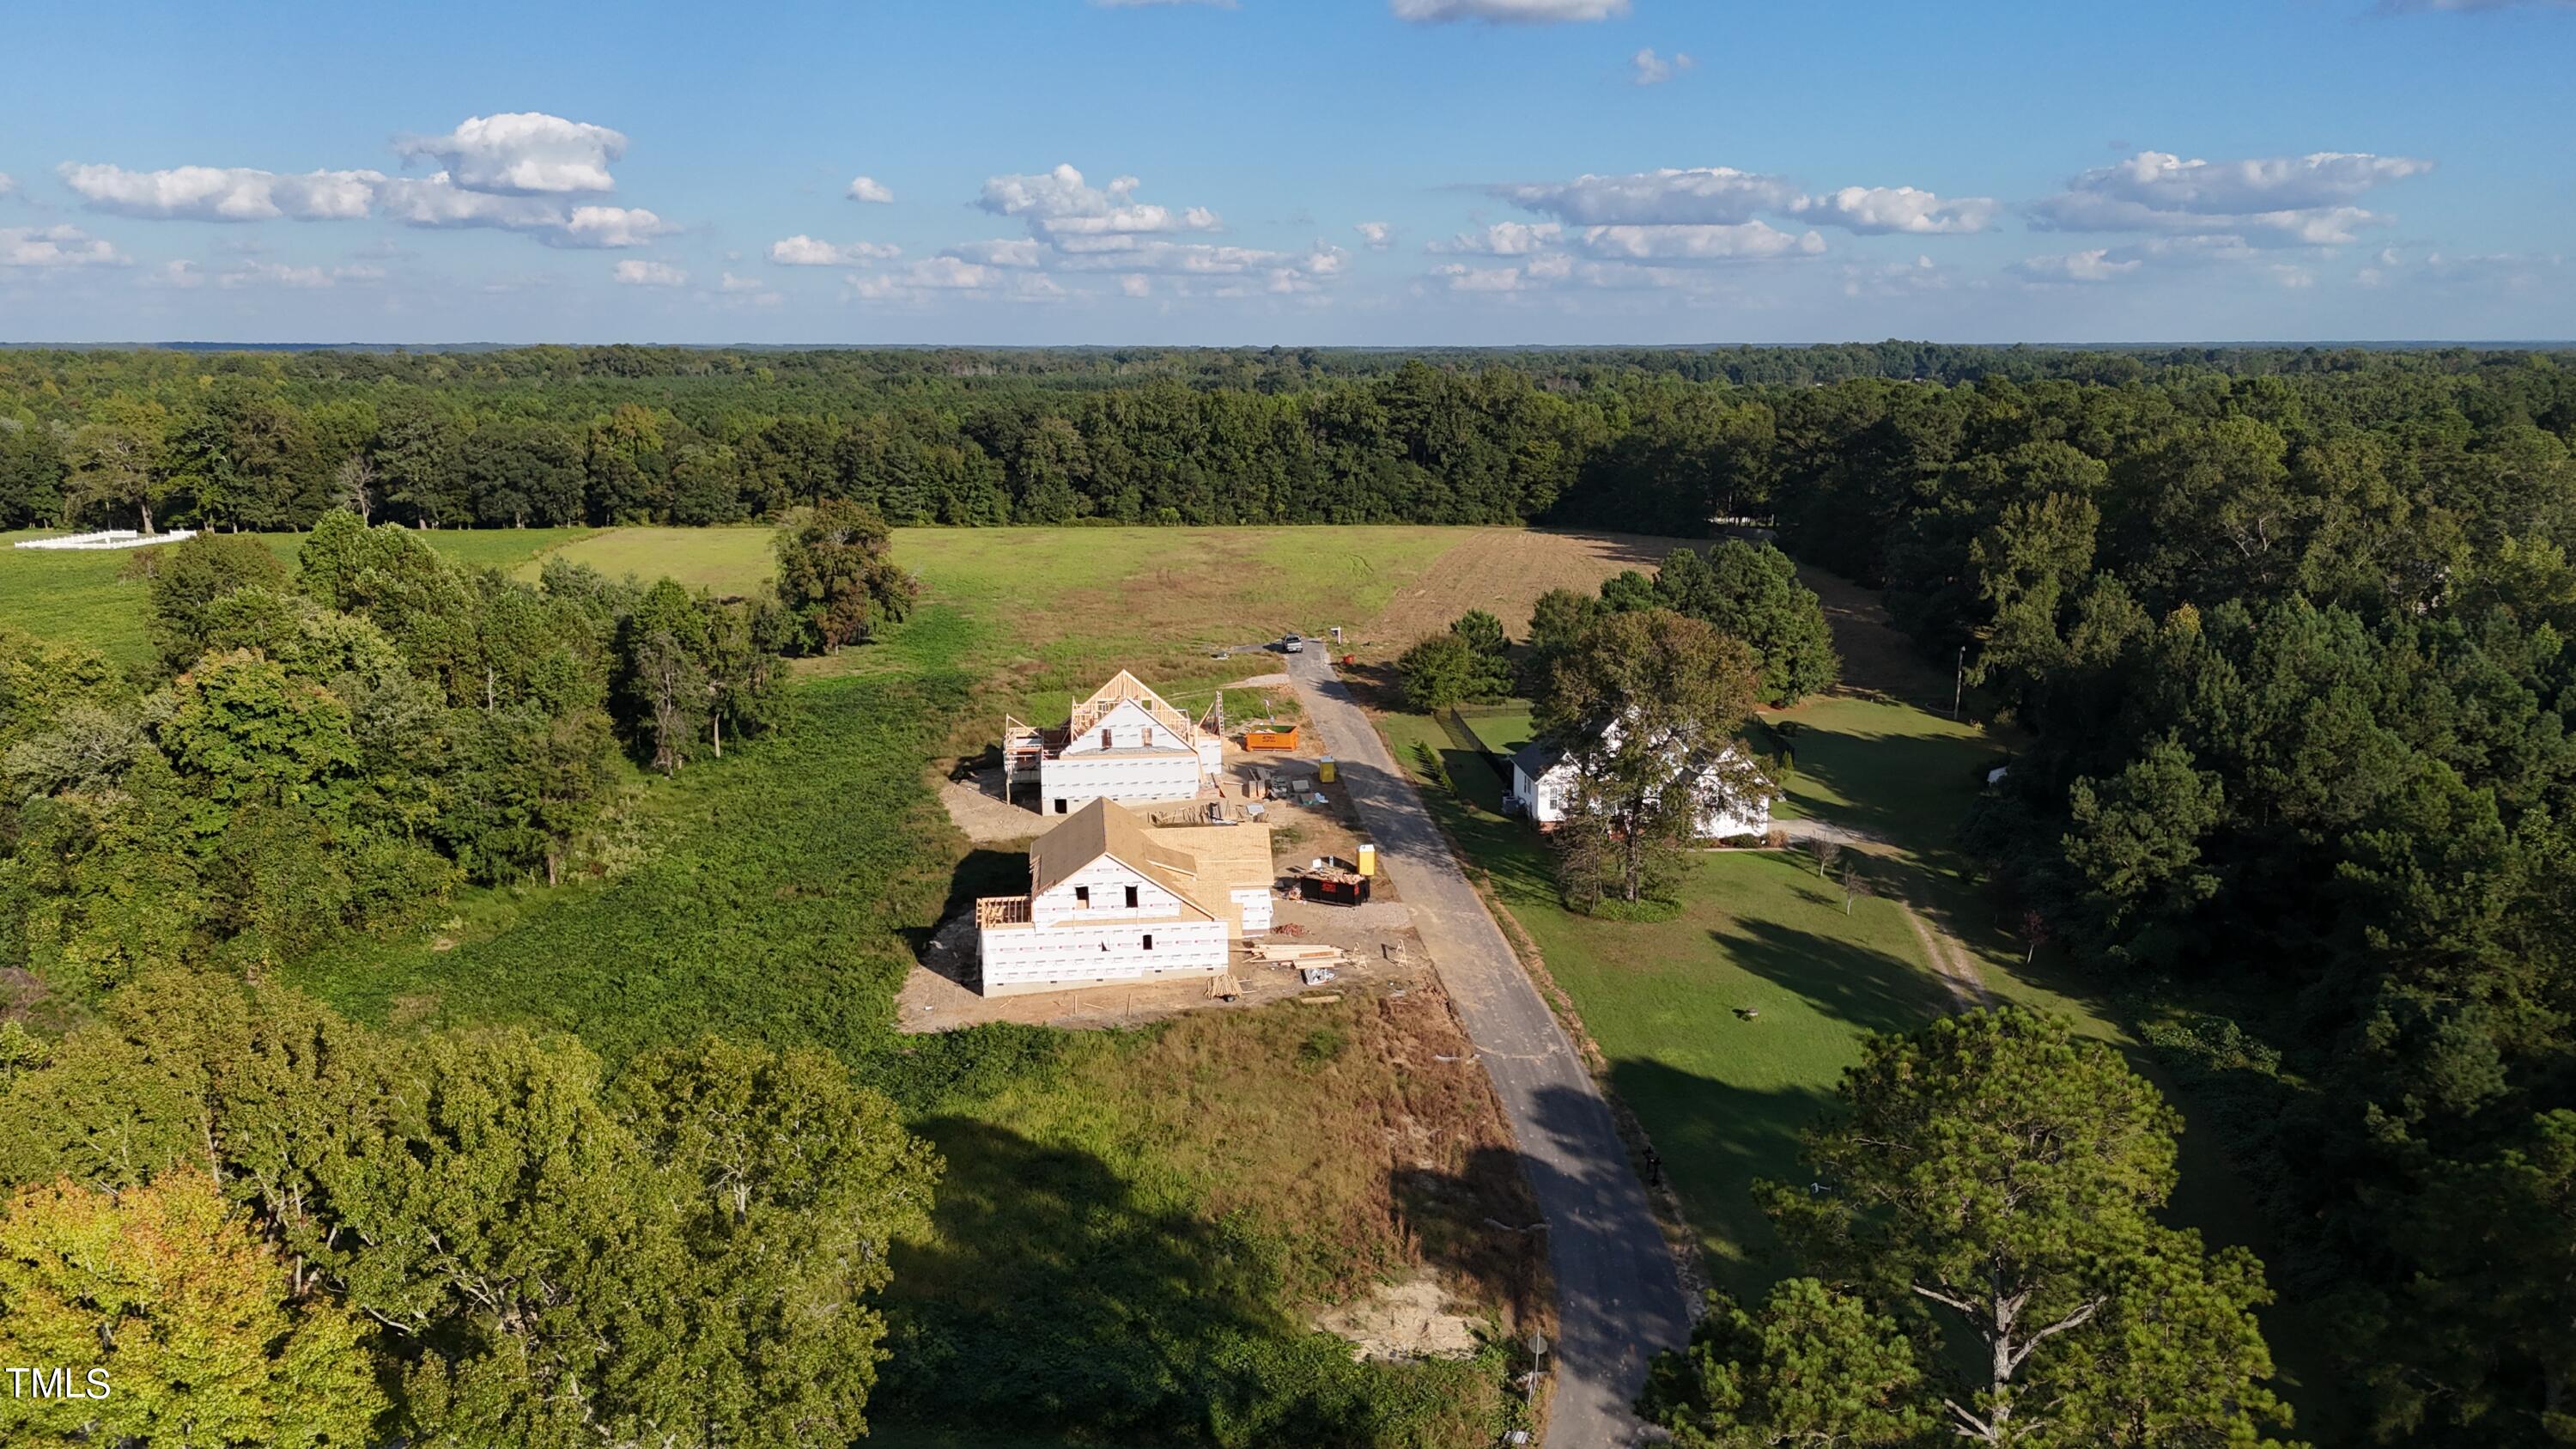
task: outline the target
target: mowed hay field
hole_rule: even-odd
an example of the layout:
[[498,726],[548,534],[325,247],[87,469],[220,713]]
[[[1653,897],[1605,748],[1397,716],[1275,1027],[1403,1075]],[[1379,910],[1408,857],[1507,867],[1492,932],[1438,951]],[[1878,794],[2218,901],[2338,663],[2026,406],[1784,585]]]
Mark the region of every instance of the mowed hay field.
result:
[[[953,607],[978,624],[988,645],[977,664],[1015,707],[1042,718],[1119,667],[1129,668],[1173,698],[1261,671],[1255,661],[1214,659],[1219,648],[1265,645],[1291,629],[1318,635],[1340,625],[1346,651],[1371,661],[1384,661],[1473,608],[1491,609],[1515,633],[1525,631],[1533,602],[1550,587],[1590,590],[1621,569],[1652,570],[1680,540],[1640,535],[1503,528],[1367,525],[1198,527],[904,528],[895,530],[895,557],[921,579],[924,603]],[[771,530],[753,528],[672,529],[613,528],[550,545],[519,563],[519,576],[533,579],[546,559],[563,558],[614,576],[668,577],[723,596],[747,593],[772,576]]]
[[[1007,656],[994,661],[1057,694],[1109,658],[1143,670],[1210,672],[1203,666],[1214,647],[1265,642],[1292,628],[1318,633],[1339,624],[1350,634],[1350,652],[1383,659],[1474,607],[1493,610],[1515,634],[1525,630],[1532,601],[1551,586],[1589,590],[1621,568],[1652,569],[1679,540],[1634,535],[1499,528],[1370,525],[1189,528],[896,529],[896,557],[921,578],[926,602],[948,602],[990,628]],[[549,558],[584,564],[612,577],[669,578],[723,597],[749,594],[773,577],[772,528],[642,527],[423,531],[421,539],[451,557],[533,581]],[[143,584],[122,576],[133,552],[64,552],[0,549],[0,620],[46,637],[87,641],[123,660],[149,654],[142,623]],[[262,535],[280,557],[292,562],[302,534]],[[6,543],[52,531],[0,535]]]

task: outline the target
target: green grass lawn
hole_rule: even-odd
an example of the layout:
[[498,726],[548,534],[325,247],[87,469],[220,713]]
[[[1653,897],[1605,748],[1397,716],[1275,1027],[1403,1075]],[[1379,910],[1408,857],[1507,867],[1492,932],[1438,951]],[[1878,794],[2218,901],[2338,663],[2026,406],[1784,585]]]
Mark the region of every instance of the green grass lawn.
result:
[[2258,1214],[2243,1185],[2222,1158],[2214,1134],[2188,1130],[2195,1107],[2128,1029],[2102,983],[2050,951],[2031,959],[2026,942],[1996,918],[1975,863],[1960,849],[1956,836],[1992,768],[2006,760],[2011,738],[1888,698],[1835,696],[1771,715],[1775,738],[1795,752],[1786,814],[1810,815],[1861,830],[1897,848],[1888,866],[1927,918],[1939,923],[1969,951],[1989,992],[1999,1000],[2068,1017],[2081,1034],[2118,1047],[2133,1068],[2150,1077],[2186,1116],[2181,1181],[2173,1201],[2176,1219],[2202,1228],[2214,1240],[2262,1245]]
[[1516,700],[1493,706],[1460,706],[1458,713],[1471,732],[1483,747],[1506,760],[1518,750],[1533,741],[1536,733],[1532,721],[1532,706],[1526,701]]
[[[143,584],[118,577],[131,557],[130,551],[52,551],[0,547],[0,622],[49,640],[87,643],[119,664],[142,662],[153,657],[142,614]],[[0,534],[0,543],[58,535],[61,530],[35,530]]]
[[[1840,890],[1818,879],[1806,853],[1703,853],[1682,893],[1686,909],[1671,922],[1623,923],[1580,917],[1558,904],[1546,852],[1533,831],[1498,814],[1502,786],[1493,769],[1428,719],[1397,715],[1383,721],[1401,759],[1418,770],[1417,740],[1438,752],[1461,797],[1428,791],[1467,855],[1529,934],[1610,1064],[1612,1084],[1656,1143],[1720,1284],[1757,1291],[1778,1272],[1763,1256],[1772,1239],[1747,1190],[1756,1178],[1795,1180],[1795,1131],[1823,1108],[1866,1031],[1913,1029],[1955,1005],[1892,898],[1900,894],[1963,943],[1996,998],[2068,1017],[2080,1033],[2115,1045],[2173,1096],[2171,1084],[2122,1026],[2097,989],[2061,962],[2025,963],[2023,945],[1996,922],[1956,834],[1992,767],[2007,758],[2008,739],[1886,697],[1835,696],[1767,716],[1795,761],[1777,817],[1812,816],[1867,833],[1889,847],[1865,862],[1874,891],[1845,916]],[[2186,1134],[2176,1215],[2220,1241],[2251,1241],[2251,1205],[2205,1135]],[[1504,754],[1529,738],[1526,710],[1465,713],[1479,744]]]
[[[1438,752],[1458,793],[1426,792],[1467,856],[1532,939],[1611,1066],[1612,1084],[1657,1145],[1718,1281],[1735,1290],[1756,1290],[1778,1271],[1766,1258],[1772,1237],[1749,1192],[1754,1179],[1794,1177],[1795,1133],[1818,1112],[1866,1031],[1907,1029],[1943,1009],[1948,999],[1894,901],[1866,896],[1851,904],[1798,856],[1772,852],[1709,852],[1696,855],[1682,913],[1667,922],[1623,923],[1578,916],[1558,904],[1545,846],[1529,826],[1500,815],[1501,781],[1481,756],[1457,746],[1427,718],[1390,715],[1383,724],[1401,759],[1419,770],[1418,742]],[[1493,736],[1482,719],[1468,721],[1495,748],[1518,736],[1503,715]]]
[[[441,553],[471,566],[515,572],[550,551],[591,538],[599,531],[587,528],[527,528],[523,529],[442,529],[421,531],[420,537]],[[301,535],[268,535],[273,540],[284,540],[291,558],[292,546],[300,543]]]

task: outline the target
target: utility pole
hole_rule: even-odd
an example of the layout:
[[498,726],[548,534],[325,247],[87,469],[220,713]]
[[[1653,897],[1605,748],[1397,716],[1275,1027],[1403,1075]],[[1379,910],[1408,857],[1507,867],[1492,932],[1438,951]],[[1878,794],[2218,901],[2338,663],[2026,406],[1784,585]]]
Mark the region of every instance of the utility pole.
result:
[[1959,718],[1963,694],[1964,678],[1964,657],[1965,647],[1963,643],[1958,650],[1957,670],[1954,676],[1954,698],[1952,716],[1954,722]]

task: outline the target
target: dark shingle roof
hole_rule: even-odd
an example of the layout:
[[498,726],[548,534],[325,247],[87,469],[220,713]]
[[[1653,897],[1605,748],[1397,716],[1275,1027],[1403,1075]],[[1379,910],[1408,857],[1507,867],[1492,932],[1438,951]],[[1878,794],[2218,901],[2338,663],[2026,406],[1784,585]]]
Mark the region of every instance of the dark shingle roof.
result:
[[1513,767],[1536,782],[1564,759],[1568,752],[1564,747],[1540,742],[1531,742],[1510,756]]

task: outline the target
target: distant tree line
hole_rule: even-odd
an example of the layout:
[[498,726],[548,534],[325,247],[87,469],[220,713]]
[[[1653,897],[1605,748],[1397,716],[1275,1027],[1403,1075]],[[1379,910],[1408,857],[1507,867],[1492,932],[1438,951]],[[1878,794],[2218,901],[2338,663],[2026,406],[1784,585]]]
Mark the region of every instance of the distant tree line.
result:
[[[2252,350],[2079,351],[1892,344],[1848,348],[1394,353],[1315,351],[762,352],[635,348],[535,348],[471,352],[0,352],[0,526],[75,523],[298,530],[332,507],[421,527],[742,522],[835,496],[874,507],[893,523],[1566,522],[1697,537],[1712,517],[1778,516],[1838,561],[1912,545],[1889,532],[1919,481],[1975,464],[1999,476],[2067,464],[2015,448],[2054,441],[2102,466],[2124,465],[2238,414],[2330,434],[2386,433],[2486,454],[2519,426],[2565,438],[2576,406],[2565,354]],[[2049,419],[2035,439],[2013,434],[2012,416]]]

